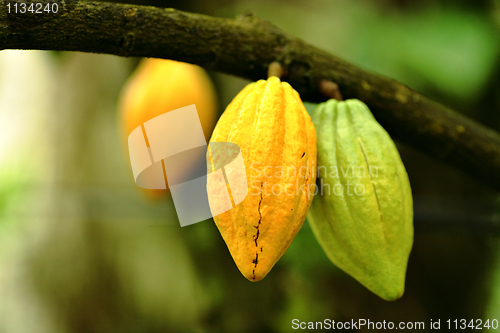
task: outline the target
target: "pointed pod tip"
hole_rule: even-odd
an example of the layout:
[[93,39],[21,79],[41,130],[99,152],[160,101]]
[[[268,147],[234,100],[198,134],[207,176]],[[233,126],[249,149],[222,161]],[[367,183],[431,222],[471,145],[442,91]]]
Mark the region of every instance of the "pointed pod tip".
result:
[[388,290],[384,292],[380,293],[376,293],[377,295],[386,301],[395,301],[401,298],[404,294],[404,289],[400,290]]
[[[399,281],[395,282],[388,282],[391,280],[384,279],[384,281],[380,280],[374,282],[378,282],[377,284],[373,285],[368,289],[381,298],[387,301],[395,301],[399,299],[404,295],[405,289],[405,279],[403,276],[403,279]],[[364,286],[368,287],[367,285]]]
[[266,276],[268,272],[264,272],[264,273],[261,271],[257,272],[254,270],[252,270],[250,271],[245,272],[241,271],[241,272],[246,279],[252,282],[256,282],[260,281]]
[[254,260],[251,264],[246,262],[243,264],[238,264],[235,259],[235,263],[237,263],[237,266],[242,275],[248,280],[252,282],[257,282],[265,278],[269,272],[270,272],[274,265],[270,266],[258,261],[258,266]]

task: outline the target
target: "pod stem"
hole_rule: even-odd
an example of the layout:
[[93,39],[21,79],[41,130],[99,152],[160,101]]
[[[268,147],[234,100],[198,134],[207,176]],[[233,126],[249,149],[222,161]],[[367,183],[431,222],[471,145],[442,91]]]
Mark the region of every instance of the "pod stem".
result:
[[341,93],[337,84],[331,81],[324,79],[322,80],[321,80],[318,86],[320,93],[329,98],[334,99],[341,101],[343,100],[342,94]]
[[282,66],[279,62],[275,61],[271,63],[268,68],[268,78],[272,76],[273,76],[277,77],[281,79],[284,73],[284,70]]

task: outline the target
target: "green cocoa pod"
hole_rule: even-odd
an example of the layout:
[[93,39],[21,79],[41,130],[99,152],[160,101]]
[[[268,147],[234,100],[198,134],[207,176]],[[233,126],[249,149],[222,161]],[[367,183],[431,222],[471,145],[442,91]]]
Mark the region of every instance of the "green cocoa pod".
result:
[[411,190],[407,174],[396,147],[388,134],[375,119],[369,109],[363,102],[354,99],[340,102],[333,99],[318,105],[313,114],[312,119],[317,132],[318,166],[317,192],[308,215],[308,220],[317,239],[331,261],[374,293],[386,300],[394,300],[403,296],[407,263],[413,242],[413,207]]

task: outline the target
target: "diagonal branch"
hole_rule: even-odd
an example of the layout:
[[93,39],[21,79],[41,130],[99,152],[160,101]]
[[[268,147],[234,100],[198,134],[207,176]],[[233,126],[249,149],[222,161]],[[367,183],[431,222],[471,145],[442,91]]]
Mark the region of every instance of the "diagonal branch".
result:
[[253,80],[265,78],[268,65],[274,61],[280,61],[288,71],[287,79],[299,92],[304,100],[316,102],[326,99],[318,92],[318,84],[323,78],[336,82],[345,98],[358,98],[366,103],[380,122],[393,137],[486,182],[496,190],[500,190],[500,134],[477,123],[421,95],[415,91],[392,79],[364,70],[306,43],[251,15],[235,20],[218,18],[161,8],[87,1],[58,1],[59,12],[55,14],[8,13],[7,4],[15,1],[0,0],[0,49],[29,49],[90,52],[129,56],[166,58],[198,64],[203,67]]

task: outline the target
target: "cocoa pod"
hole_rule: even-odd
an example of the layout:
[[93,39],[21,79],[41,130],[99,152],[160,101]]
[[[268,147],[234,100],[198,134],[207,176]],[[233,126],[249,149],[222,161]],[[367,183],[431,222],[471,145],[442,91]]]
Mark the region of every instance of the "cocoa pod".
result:
[[[144,58],[127,81],[122,90],[118,101],[119,117],[119,124],[125,148],[127,148],[128,137],[133,130],[147,121],[170,111],[190,105],[195,104],[206,139],[210,137],[216,121],[217,111],[217,102],[215,90],[211,81],[205,70],[198,66],[186,63],[171,60],[148,58]],[[145,189],[140,188],[147,196],[154,199],[162,197],[168,191]],[[186,175],[190,172],[196,162],[194,159],[186,162]]]
[[[247,85],[232,101],[219,120],[212,135],[211,142],[232,142],[240,147],[246,171],[247,182],[249,191],[244,200],[228,211],[213,218],[237,266],[243,275],[251,281],[258,281],[265,277],[286,250],[303,224],[312,200],[315,185],[316,149],[316,138],[314,126],[297,92],[287,83],[276,77],[271,77],[267,80],[261,80]],[[217,203],[214,195],[209,201],[212,212]],[[217,169],[212,160],[207,171],[211,172]]]
[[308,215],[308,220],[317,239],[331,261],[370,290],[385,300],[394,300],[403,296],[407,263],[413,242],[413,209],[411,189],[406,171],[396,147],[389,135],[375,119],[369,109],[363,102],[354,99],[341,102],[332,99],[317,106],[312,117],[318,135],[318,191]]

